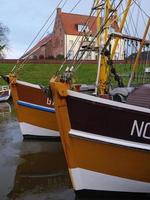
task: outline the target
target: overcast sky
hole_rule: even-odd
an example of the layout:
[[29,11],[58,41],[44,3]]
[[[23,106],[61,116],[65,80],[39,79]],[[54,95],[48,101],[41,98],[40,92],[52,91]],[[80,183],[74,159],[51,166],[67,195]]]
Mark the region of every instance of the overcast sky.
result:
[[[61,0],[0,0],[0,21],[10,29],[9,40],[9,50],[7,53],[7,58],[19,58],[25,51],[40,29],[53,11],[56,7],[60,1]],[[89,14],[89,9],[90,9],[93,2],[93,0],[82,0],[78,7],[73,11],[74,13]],[[63,11],[67,12],[71,12],[70,11],[78,1],[79,0],[68,0],[63,9]],[[143,2],[142,6],[146,11],[149,15],[150,7],[150,0],[143,0]],[[47,28],[46,26],[42,33],[37,39],[34,44],[39,40]],[[52,30],[52,25],[46,33],[50,33]],[[62,7],[63,3],[67,0],[63,0],[62,4],[58,7]],[[49,23],[54,19],[55,15],[54,14]]]

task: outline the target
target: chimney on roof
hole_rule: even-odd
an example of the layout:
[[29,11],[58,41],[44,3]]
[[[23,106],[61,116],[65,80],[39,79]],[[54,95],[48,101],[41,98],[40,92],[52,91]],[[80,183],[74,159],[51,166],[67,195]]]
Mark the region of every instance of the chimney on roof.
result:
[[61,12],[61,8],[57,8],[57,14],[60,14]]

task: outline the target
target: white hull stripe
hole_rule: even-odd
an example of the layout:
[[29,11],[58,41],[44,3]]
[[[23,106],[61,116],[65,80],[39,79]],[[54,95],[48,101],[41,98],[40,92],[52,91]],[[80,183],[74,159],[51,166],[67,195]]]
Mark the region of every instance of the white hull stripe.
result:
[[138,106],[131,105],[123,103],[117,102],[110,100],[98,97],[97,97],[90,95],[77,92],[69,90],[68,91],[68,95],[71,96],[82,99],[88,100],[94,102],[101,103],[107,105],[114,106],[119,108],[128,109],[140,112],[150,113],[150,109]]
[[28,135],[35,136],[44,136],[55,137],[59,137],[60,135],[58,131],[56,131],[40,127],[27,123],[23,122],[18,123],[20,124],[21,131],[23,136],[27,135],[30,136]]
[[41,105],[34,104],[27,102],[18,100],[17,103],[18,105],[25,106],[26,107],[35,109],[48,112],[55,113],[55,109],[54,108],[50,108],[43,106],[39,106]]
[[146,144],[139,143],[137,142],[133,142],[125,140],[115,138],[99,135],[94,134],[86,132],[76,130],[72,129],[69,132],[70,135],[83,138],[87,139],[94,140],[102,142],[110,143],[112,144],[124,146],[132,148],[136,148],[146,150],[150,150],[150,145]]
[[30,87],[38,89],[41,89],[39,85],[30,83],[23,81],[17,80],[16,83]]
[[81,190],[90,190],[105,191],[124,192],[146,193],[150,193],[150,183],[139,181],[123,178],[105,174],[100,173],[84,169],[80,168],[72,168],[74,169],[69,169],[69,171],[73,187],[76,191]]

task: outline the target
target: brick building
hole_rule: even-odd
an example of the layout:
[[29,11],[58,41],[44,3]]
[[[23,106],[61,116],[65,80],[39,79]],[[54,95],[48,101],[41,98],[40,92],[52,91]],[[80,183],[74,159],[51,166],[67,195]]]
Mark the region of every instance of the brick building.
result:
[[[91,40],[97,30],[96,25],[96,18],[95,16],[91,16],[91,17],[83,15],[66,13],[62,12],[60,8],[58,8],[52,33],[48,35],[45,37],[40,41],[30,50],[22,57],[24,58],[28,56],[32,59],[41,59],[56,58],[59,56],[66,57],[67,55],[68,59],[72,59],[76,53],[82,41],[82,35],[86,33],[82,31],[87,23],[86,30],[88,33],[90,30],[90,36],[89,40]],[[95,60],[96,58],[96,54],[95,52],[91,52],[88,56],[85,54],[87,60]],[[116,33],[118,30],[118,26],[116,21],[115,20],[111,26],[111,27]],[[123,55],[123,48],[121,51],[120,49],[122,45],[121,44],[118,50],[120,60]],[[76,44],[72,49],[72,46],[75,42]],[[78,41],[76,42],[77,37],[78,37]],[[79,36],[80,33],[80,38]]]

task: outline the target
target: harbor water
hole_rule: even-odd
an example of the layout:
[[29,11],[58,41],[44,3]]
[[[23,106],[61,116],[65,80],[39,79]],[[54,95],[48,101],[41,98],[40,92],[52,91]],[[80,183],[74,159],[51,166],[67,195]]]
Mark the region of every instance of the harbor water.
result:
[[[78,200],[86,200],[92,198],[86,197],[82,198],[76,197],[71,184],[70,178],[68,173],[67,166],[62,147],[61,142],[42,140],[23,140],[13,105],[10,100],[9,102],[0,103],[0,200],[7,200],[11,199],[14,200]],[[99,199],[116,200],[119,198],[110,197],[108,198],[104,197],[94,198],[91,199]],[[137,199],[143,200],[143,197]],[[129,197],[124,199],[130,199]]]
[[74,193],[72,189],[70,179],[68,174],[66,162],[64,156],[63,150],[60,142],[56,142],[35,140],[23,140],[19,126],[16,117],[14,108],[11,102],[6,102],[4,103],[0,103],[0,200],[11,199],[25,199],[29,200],[56,199],[60,199],[64,200],[69,199],[71,200],[75,198]]

